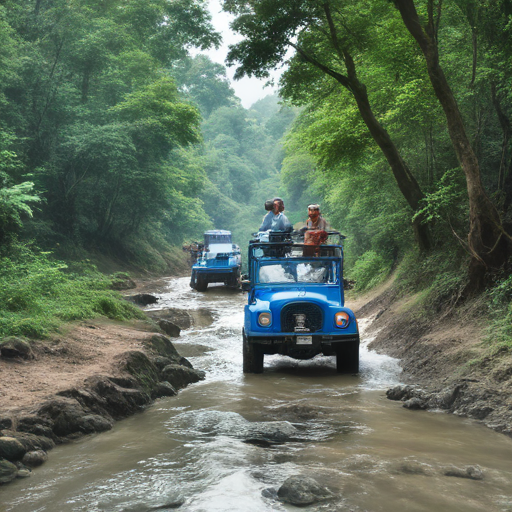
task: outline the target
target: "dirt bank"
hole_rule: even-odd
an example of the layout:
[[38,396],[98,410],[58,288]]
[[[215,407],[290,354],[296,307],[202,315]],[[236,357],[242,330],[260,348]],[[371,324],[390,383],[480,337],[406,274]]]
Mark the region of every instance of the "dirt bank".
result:
[[405,385],[388,391],[388,398],[402,401],[404,406],[412,409],[443,410],[448,412],[481,420],[487,427],[512,436],[512,357],[506,352],[490,355],[484,340],[486,336],[486,324],[481,314],[482,304],[477,301],[466,305],[457,311],[449,313],[441,311],[431,319],[427,319],[419,312],[417,296],[400,297],[393,291],[392,282],[366,296],[360,297],[351,304],[359,318],[373,318],[369,334],[375,337],[368,347],[378,352],[398,358],[403,371],[400,379]]

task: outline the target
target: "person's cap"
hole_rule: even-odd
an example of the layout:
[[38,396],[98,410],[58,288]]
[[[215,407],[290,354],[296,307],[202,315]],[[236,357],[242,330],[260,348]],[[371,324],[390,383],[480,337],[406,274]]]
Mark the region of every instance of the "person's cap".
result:
[[308,209],[315,210],[320,210],[320,205],[318,204],[310,204],[309,206],[308,204]]

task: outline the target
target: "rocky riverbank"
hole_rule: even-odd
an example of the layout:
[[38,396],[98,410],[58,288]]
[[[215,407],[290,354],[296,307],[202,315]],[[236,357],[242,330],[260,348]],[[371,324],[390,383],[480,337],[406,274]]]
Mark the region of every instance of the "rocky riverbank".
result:
[[188,327],[194,320],[181,310],[177,316],[171,310],[167,316],[162,311],[156,320],[129,325],[105,320],[91,321],[71,326],[68,332],[42,342],[28,344],[21,338],[4,339],[0,345],[0,370],[2,377],[0,385],[0,483],[5,484],[19,477],[30,476],[31,470],[46,461],[50,450],[56,445],[72,441],[82,436],[111,429],[115,422],[142,410],[158,398],[176,395],[178,390],[205,378],[204,372],[194,369],[189,361],[179,354],[169,336],[179,337],[180,327]]
[[398,358],[403,371],[401,377],[404,384],[387,391],[388,399],[401,401],[403,406],[412,410],[440,410],[474,419],[499,432],[512,436],[512,357],[507,350],[492,352],[485,340],[489,334],[486,329],[486,319],[482,312],[484,305],[477,301],[467,304],[462,308],[448,312],[441,309],[438,315],[428,320],[419,312],[417,296],[399,297],[390,284],[368,296],[357,300],[356,316],[372,319],[369,335],[374,337],[369,346],[372,350]]

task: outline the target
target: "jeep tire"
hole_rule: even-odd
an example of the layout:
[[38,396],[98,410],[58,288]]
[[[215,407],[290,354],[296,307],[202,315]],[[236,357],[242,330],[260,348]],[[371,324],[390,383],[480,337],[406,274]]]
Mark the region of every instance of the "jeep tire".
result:
[[243,339],[243,373],[262,373],[263,371],[264,354],[262,348],[260,344],[252,343],[249,342],[246,335],[244,330],[242,331]]
[[338,373],[359,373],[359,340],[347,342],[340,343],[335,347],[336,359],[336,369]]
[[197,277],[195,289],[200,292],[203,292],[207,290],[208,284],[206,277],[199,274]]

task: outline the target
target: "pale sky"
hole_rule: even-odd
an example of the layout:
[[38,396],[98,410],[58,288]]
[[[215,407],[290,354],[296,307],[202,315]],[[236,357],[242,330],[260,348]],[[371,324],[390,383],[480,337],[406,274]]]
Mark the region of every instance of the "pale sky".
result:
[[[220,0],[209,0],[208,3],[210,12],[212,16],[212,22],[216,30],[221,33],[223,39],[222,44],[218,50],[213,49],[203,53],[209,56],[212,61],[225,65],[225,60],[228,50],[228,46],[239,41],[241,37],[233,33],[229,27],[229,23],[234,17],[222,11]],[[277,91],[277,87],[264,86],[267,81],[246,77],[237,81],[233,80],[233,76],[235,71],[234,67],[227,67],[227,75],[230,80],[235,93],[241,100],[243,107],[248,108],[258,100]],[[281,74],[277,71],[273,76],[276,78]]]

